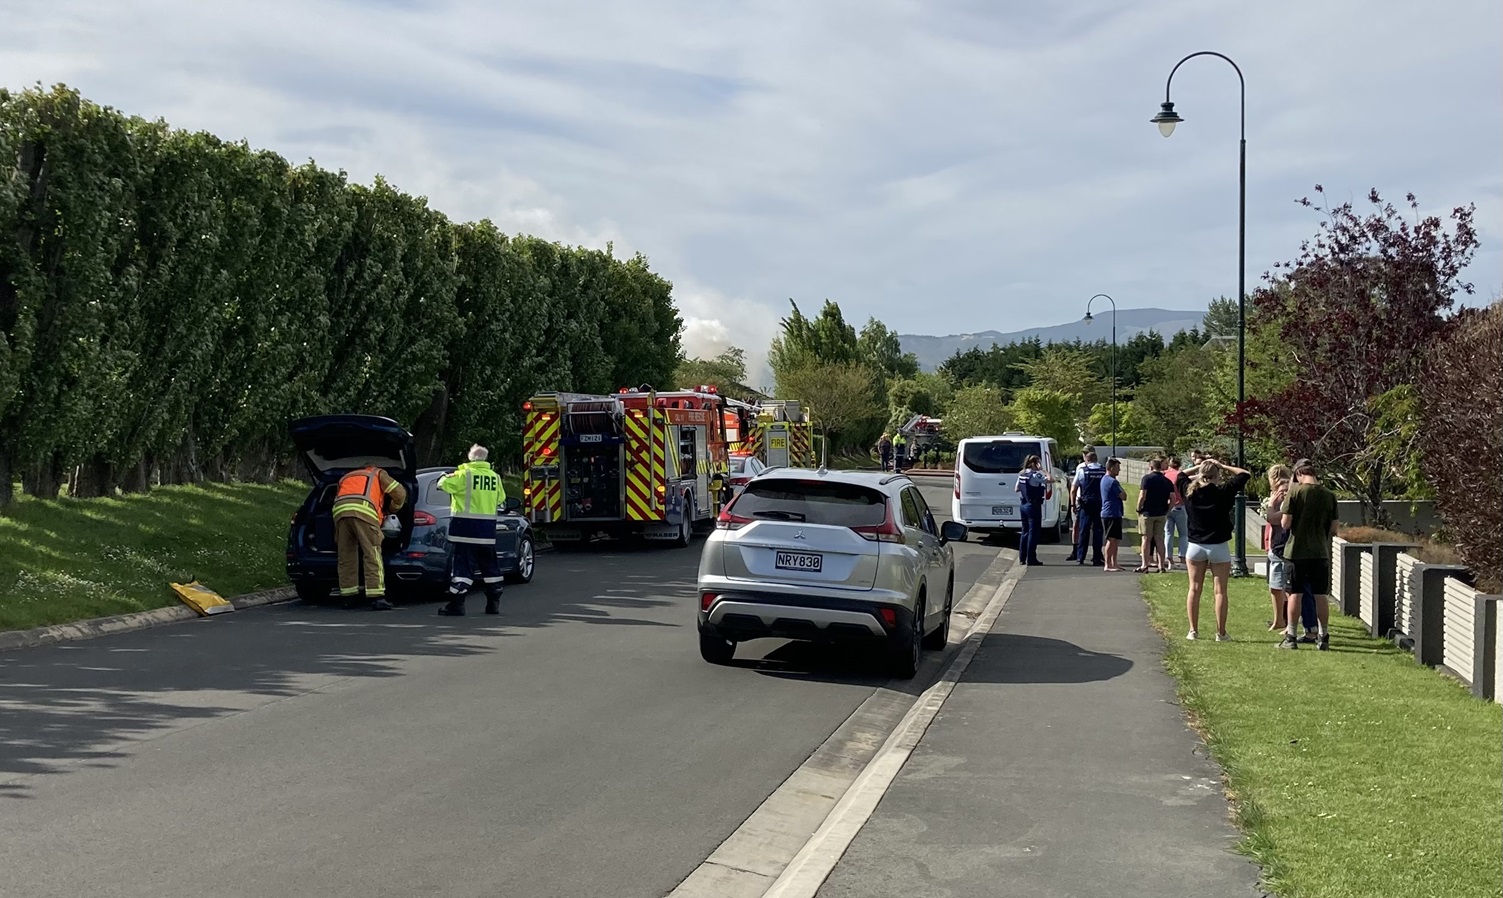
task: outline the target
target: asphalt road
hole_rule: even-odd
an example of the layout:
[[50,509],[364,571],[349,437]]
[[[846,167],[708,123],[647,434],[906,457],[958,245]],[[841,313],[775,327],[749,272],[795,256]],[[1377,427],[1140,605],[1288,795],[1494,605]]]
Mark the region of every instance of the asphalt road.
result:
[[[696,653],[692,588],[698,550],[647,549],[543,555],[533,584],[509,589],[501,618],[481,617],[476,595],[467,619],[437,618],[430,603],[386,613],[286,605],[83,642],[10,652],[0,662],[0,896],[487,896],[662,896],[714,850],[884,679],[869,657],[828,655],[770,640],[741,646],[736,667],[707,666]],[[996,546],[957,545],[957,599],[994,559]],[[949,510],[947,480],[924,486],[937,514]]]

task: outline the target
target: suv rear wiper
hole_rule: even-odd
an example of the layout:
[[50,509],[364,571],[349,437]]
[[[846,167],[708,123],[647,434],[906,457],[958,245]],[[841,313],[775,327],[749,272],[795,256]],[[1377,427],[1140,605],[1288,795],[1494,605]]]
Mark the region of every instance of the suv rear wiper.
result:
[[800,513],[777,510],[753,511],[753,517],[764,518],[787,521],[802,522],[806,520],[806,515]]

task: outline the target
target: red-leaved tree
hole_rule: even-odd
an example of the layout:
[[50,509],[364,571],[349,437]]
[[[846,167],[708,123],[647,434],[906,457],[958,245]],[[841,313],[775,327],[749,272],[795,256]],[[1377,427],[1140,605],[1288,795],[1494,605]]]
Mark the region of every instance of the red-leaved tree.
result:
[[1485,309],[1464,309],[1450,321],[1441,337],[1432,343],[1420,385],[1422,411],[1419,441],[1426,459],[1425,473],[1435,490],[1437,506],[1451,542],[1477,578],[1478,586],[1489,593],[1503,591],[1503,479],[1498,466],[1503,456],[1503,301],[1497,301]]
[[1449,214],[1450,226],[1438,216],[1420,216],[1414,194],[1407,195],[1408,216],[1373,190],[1367,198],[1371,208],[1363,215],[1350,201],[1330,209],[1303,198],[1299,204],[1325,213],[1315,237],[1302,243],[1299,258],[1274,267],[1252,299],[1256,323],[1276,329],[1281,364],[1294,372],[1294,379],[1274,394],[1250,400],[1236,413],[1250,433],[1277,441],[1293,458],[1313,458],[1331,484],[1360,498],[1367,522],[1387,524],[1381,501],[1401,491],[1406,459],[1386,457],[1383,448],[1394,444],[1383,435],[1392,424],[1386,411],[1394,406],[1390,392],[1418,382],[1428,345],[1443,328],[1446,314],[1458,293],[1471,294],[1474,286],[1459,279],[1479,243],[1473,222],[1474,206],[1457,207]]

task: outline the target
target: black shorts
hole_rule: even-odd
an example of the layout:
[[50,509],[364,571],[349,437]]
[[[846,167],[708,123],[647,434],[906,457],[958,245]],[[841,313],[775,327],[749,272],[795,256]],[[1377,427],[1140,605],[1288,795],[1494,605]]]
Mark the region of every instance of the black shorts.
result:
[[1288,582],[1288,592],[1298,594],[1307,591],[1316,596],[1326,596],[1330,595],[1331,577],[1331,567],[1328,559],[1291,559],[1289,563],[1292,569]]
[[1104,529],[1104,539],[1110,539],[1121,540],[1123,537],[1123,518],[1119,517],[1102,518]]

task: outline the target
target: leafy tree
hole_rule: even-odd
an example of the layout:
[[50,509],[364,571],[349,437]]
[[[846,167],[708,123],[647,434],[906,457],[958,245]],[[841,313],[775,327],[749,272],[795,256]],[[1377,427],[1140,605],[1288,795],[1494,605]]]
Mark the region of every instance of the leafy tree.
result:
[[1300,257],[1269,274],[1254,300],[1258,315],[1275,321],[1285,361],[1300,373],[1298,378],[1272,395],[1250,402],[1242,411],[1247,426],[1257,434],[1278,438],[1291,456],[1307,456],[1319,461],[1327,478],[1362,501],[1366,520],[1385,523],[1381,501],[1400,488],[1391,466],[1364,464],[1378,415],[1373,400],[1401,385],[1416,382],[1424,356],[1422,351],[1442,329],[1445,313],[1458,292],[1470,294],[1474,288],[1459,277],[1479,244],[1471,206],[1452,210],[1450,231],[1439,216],[1420,217],[1413,194],[1406,199],[1417,220],[1411,222],[1374,190],[1367,197],[1372,209],[1364,216],[1349,202],[1327,210],[1316,237],[1302,244]]
[[624,262],[615,260],[608,250],[606,257],[608,268],[600,339],[612,359],[610,382],[616,388],[646,383],[662,388],[670,382],[680,359],[683,321],[673,304],[670,283],[650,270],[646,257],[640,254]]
[[1029,377],[1021,365],[1039,358],[1044,352],[1044,344],[1036,337],[1029,340],[1000,346],[994,345],[984,350],[978,347],[957,353],[940,366],[939,373],[955,387],[982,384],[988,384],[1006,391],[1018,389],[1029,385]]
[[894,378],[901,379],[914,377],[920,372],[916,355],[902,351],[899,335],[890,329],[882,322],[873,317],[869,319],[861,331],[857,341],[858,355],[863,364],[875,371],[885,380]]
[[1234,337],[1238,331],[1239,311],[1237,299],[1221,296],[1211,301],[1209,308],[1203,319],[1202,326],[1206,336],[1217,336]]
[[1152,441],[1146,422],[1133,401],[1123,401],[1120,396],[1117,408],[1117,429],[1114,437],[1112,426],[1112,405],[1110,401],[1096,404],[1092,409],[1088,423],[1089,430],[1097,444],[1125,446],[1159,445]]
[[1053,438],[1065,454],[1077,453],[1081,447],[1078,412],[1080,405],[1079,394],[1040,387],[1029,387],[1018,392],[1010,406],[1017,428],[1026,433]]
[[790,300],[792,313],[781,321],[781,332],[772,342],[768,357],[780,394],[784,393],[783,378],[788,373],[805,371],[814,366],[832,364],[854,364],[861,360],[856,330],[846,323],[838,304],[827,299],[819,315],[812,319],[803,315],[796,303]]
[[999,434],[1014,429],[1015,419],[1013,412],[1006,406],[1001,390],[992,386],[976,385],[963,388],[956,392],[943,414],[943,433],[947,442],[955,443],[968,437]]
[[1423,425],[1414,432],[1424,457],[1424,473],[1435,492],[1437,506],[1449,537],[1485,592],[1503,592],[1503,486],[1497,463],[1503,456],[1503,366],[1499,358],[1503,340],[1503,302],[1495,301],[1485,309],[1465,309],[1449,320],[1439,339],[1433,341],[1425,353],[1424,368],[1418,383]]
[[1189,350],[1169,353],[1143,365],[1144,381],[1136,390],[1131,404],[1143,435],[1145,444],[1158,445],[1182,454],[1194,446],[1207,442],[1223,418],[1215,417],[1212,402],[1213,381],[1217,359],[1213,351],[1198,347]]
[[868,368],[855,362],[818,362],[780,374],[779,379],[779,397],[801,400],[810,408],[816,425],[829,439],[832,450],[863,447],[876,440],[884,418],[884,410],[876,397],[876,374]]
[[[1078,347],[1052,346],[1046,348],[1040,357],[1035,360],[1021,364],[1019,368],[1027,374],[1031,388],[1052,393],[1074,395],[1078,404],[1073,415],[1082,422],[1097,403],[1110,398],[1110,385],[1097,371],[1091,353]],[[1071,436],[1071,441],[1077,441],[1078,437]]]
[[746,353],[740,347],[730,346],[712,359],[691,358],[680,362],[675,375],[675,386],[684,387],[705,384],[714,386],[724,394],[743,389],[747,376]]

